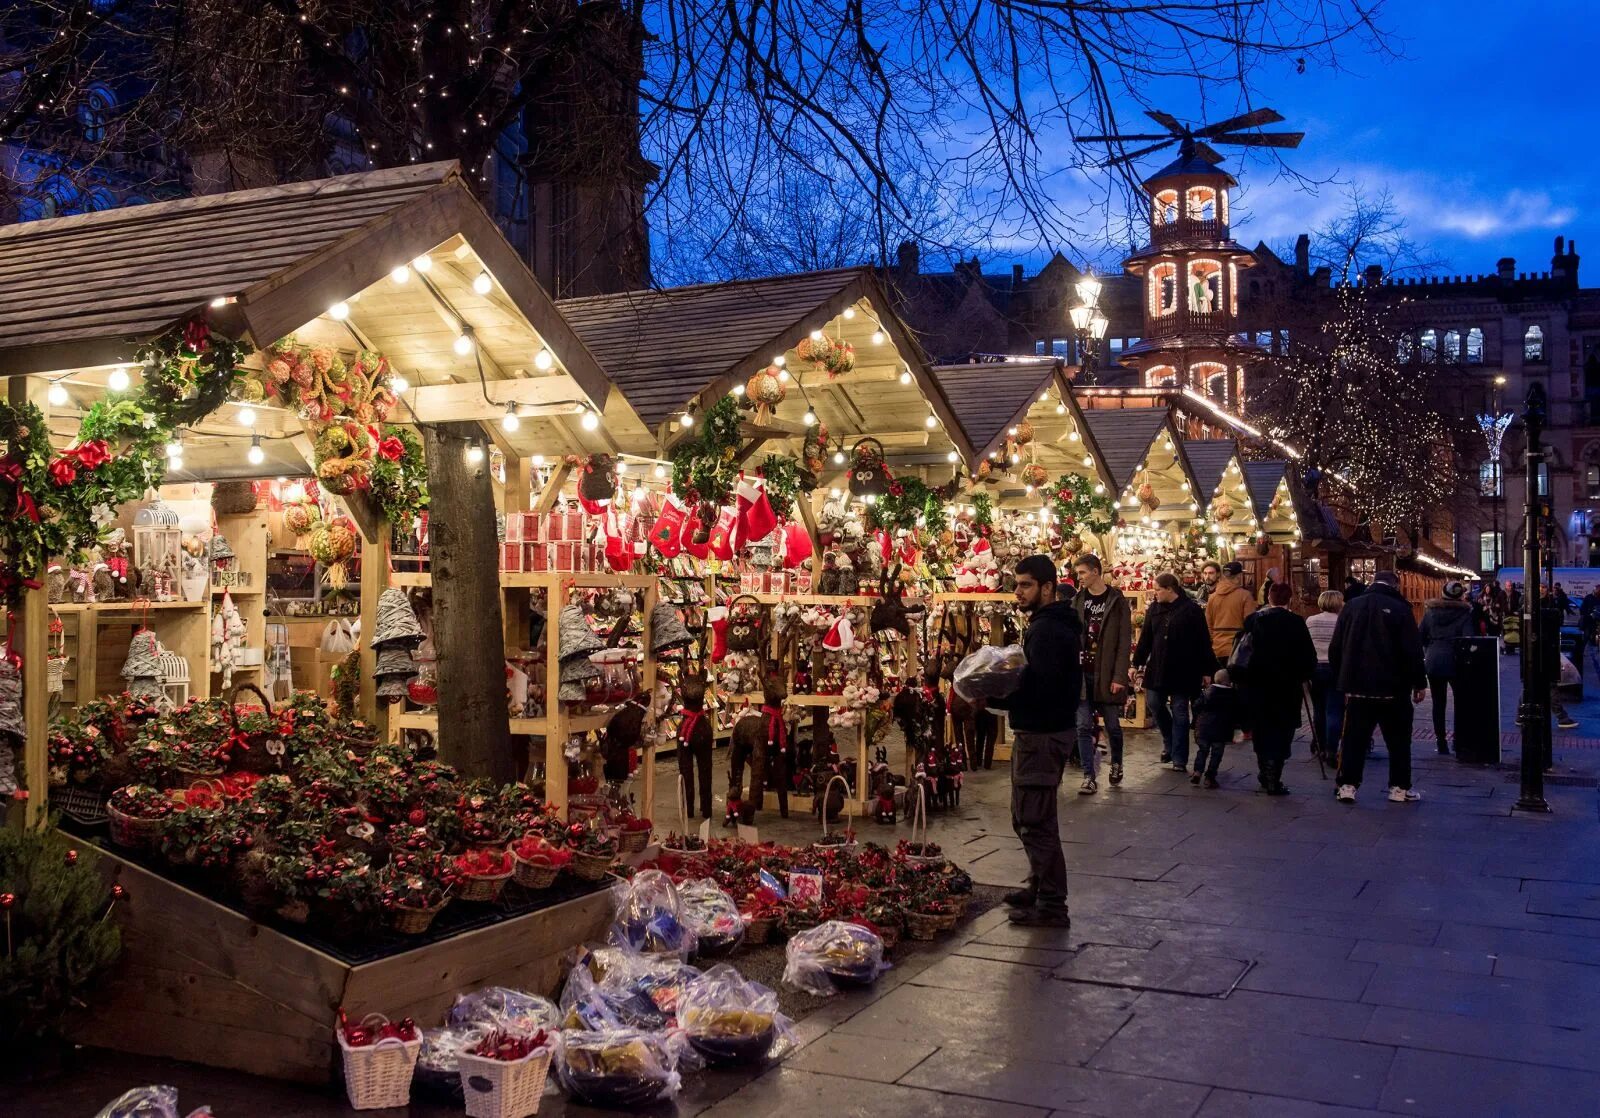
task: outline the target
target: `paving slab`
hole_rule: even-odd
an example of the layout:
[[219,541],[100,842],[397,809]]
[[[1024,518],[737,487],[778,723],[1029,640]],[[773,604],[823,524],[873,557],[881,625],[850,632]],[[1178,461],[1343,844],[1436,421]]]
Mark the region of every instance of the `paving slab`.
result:
[[937,1051],[936,1045],[910,1039],[873,1038],[869,1044],[859,1037],[841,1033],[831,1033],[807,1046],[788,1060],[785,1066],[800,1070],[892,1084]]
[[1582,1028],[1600,1025],[1600,1007],[1559,981],[1536,979],[1512,979],[1379,964],[1361,999],[1369,1004],[1442,1012],[1486,1019],[1504,1026],[1516,1021],[1570,1028]]
[[976,1111],[986,1112],[990,1099],[1050,1108],[1053,1112],[1107,1118],[1181,1118],[1194,1114],[1209,1091],[1204,1085],[1145,1078],[948,1046],[920,1064],[900,1081],[904,1084],[971,1097]]
[[1600,1072],[1600,1030],[1554,1027],[1521,1022],[1504,1026],[1488,1023],[1477,1017],[1383,1006],[1376,1009],[1362,1037],[1368,1042],[1417,1049]]
[[1530,1115],[1592,1115],[1600,1113],[1600,1074],[1559,1068],[1406,1049],[1397,1052],[1380,1104],[1384,1109],[1399,1113],[1453,1118],[1468,1115],[1490,1118],[1519,1118]]
[[[898,1085],[873,1083],[858,1079],[814,1073],[787,1067],[768,1073],[704,1112],[709,1118],[799,1118],[806,1115],[869,1115],[873,1118],[969,1118],[974,1113],[972,1098]],[[1049,1108],[1022,1106],[993,1100],[982,1103],[982,1111],[986,1118],[1043,1118]]]
[[1257,960],[1240,982],[1240,988],[1272,993],[1345,1001],[1359,1001],[1377,968],[1377,964],[1308,954],[1298,960],[1279,956]]
[[1140,990],[1162,991],[1209,997],[1222,997],[1235,987],[1251,965],[1247,960],[1207,955],[1162,945],[1145,949],[1090,944],[1050,972],[1053,977],[1063,981],[1094,983]]
[[1390,943],[1366,940],[1360,940],[1347,957],[1355,961],[1487,975],[1494,972],[1496,958],[1484,952],[1472,950]]
[[1197,1118],[1364,1118],[1380,1112],[1374,1110],[1351,1108],[1282,1097],[1248,1093],[1215,1088],[1208,1096],[1198,1112]]

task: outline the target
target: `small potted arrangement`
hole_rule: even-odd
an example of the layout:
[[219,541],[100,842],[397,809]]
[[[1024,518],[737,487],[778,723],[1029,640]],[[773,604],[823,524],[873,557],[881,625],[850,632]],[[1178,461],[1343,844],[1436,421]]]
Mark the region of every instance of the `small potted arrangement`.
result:
[[921,841],[901,840],[896,846],[895,859],[914,869],[934,868],[945,864],[946,860],[938,843],[926,840],[925,836]]
[[598,826],[582,823],[573,823],[567,829],[567,844],[573,855],[571,866],[574,874],[583,880],[593,882],[603,879],[617,859],[618,851],[618,841],[614,835]]
[[460,839],[470,849],[498,849],[503,851],[509,838],[506,824],[500,816],[496,799],[493,795],[479,792],[462,796],[457,805],[457,812],[460,822]]
[[521,1036],[495,1029],[486,1035],[477,1045],[459,1056],[460,1075],[464,1096],[466,1114],[471,1118],[525,1118],[537,1114],[547,1080],[554,1048],[553,1038],[542,1029],[530,1036]]
[[573,856],[571,851],[556,845],[538,833],[530,832],[511,845],[511,850],[514,866],[514,878],[519,885],[532,890],[548,889],[553,884],[563,868],[571,863]]
[[862,920],[877,933],[882,941],[886,951],[897,945],[905,928],[906,914],[902,906],[890,900],[878,900],[867,905],[863,911]]
[[760,945],[768,942],[775,930],[786,925],[785,904],[779,897],[763,889],[760,894],[747,900],[741,907],[741,916],[745,924],[745,943],[752,945]]
[[681,857],[704,853],[707,849],[707,842],[698,835],[690,833],[679,833],[674,831],[669,833],[663,841],[662,851],[670,854]]
[[108,800],[107,811],[111,840],[121,846],[138,848],[150,846],[158,839],[165,819],[173,812],[175,806],[171,797],[151,786],[142,784],[130,784],[117,789]]
[[110,752],[107,741],[99,728],[91,724],[64,723],[49,733],[47,748],[50,782],[53,787],[86,787],[95,781]]
[[420,1032],[410,1018],[395,1023],[378,1014],[369,1015],[358,1024],[349,1022],[341,1007],[335,1033],[343,1058],[345,1085],[351,1108],[361,1110],[406,1107],[409,1103],[412,1077],[422,1043]]
[[442,855],[430,852],[418,854],[397,852],[378,877],[376,885],[379,904],[389,914],[391,925],[401,934],[418,935],[426,932],[437,915],[448,902],[452,879],[448,866]]
[[951,927],[959,917],[954,905],[946,898],[934,892],[927,892],[914,897],[905,918],[907,935],[912,939],[925,941],[933,939],[938,933]]
[[617,821],[616,825],[620,835],[619,842],[620,853],[633,854],[643,852],[648,845],[653,826],[651,819],[637,817],[631,812],[624,812]]
[[498,899],[505,884],[512,878],[514,870],[512,855],[507,849],[476,848],[458,855],[453,859],[452,868],[457,883],[456,896],[464,902],[492,902]]
[[210,869],[221,869],[227,866],[236,849],[248,849],[255,844],[252,835],[243,825],[241,814],[233,809],[216,790],[202,785],[197,785],[181,793],[173,793],[174,809],[167,817],[161,833],[159,848],[163,856],[174,865]]

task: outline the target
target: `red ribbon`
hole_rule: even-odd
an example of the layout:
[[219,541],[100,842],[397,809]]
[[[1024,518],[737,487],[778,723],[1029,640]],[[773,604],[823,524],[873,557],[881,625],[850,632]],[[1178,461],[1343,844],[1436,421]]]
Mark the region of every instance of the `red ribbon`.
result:
[[786,725],[783,719],[781,708],[764,704],[761,708],[762,713],[768,715],[768,736],[769,744],[775,744],[781,752],[786,752],[788,747]]
[[378,447],[379,454],[391,461],[397,461],[401,459],[404,453],[404,446],[399,438],[391,436],[380,441]]

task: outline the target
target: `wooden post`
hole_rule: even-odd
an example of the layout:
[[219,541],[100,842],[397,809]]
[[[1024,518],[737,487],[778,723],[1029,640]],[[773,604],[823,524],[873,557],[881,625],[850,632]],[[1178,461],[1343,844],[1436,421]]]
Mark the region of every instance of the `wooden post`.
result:
[[[47,593],[41,582],[40,587],[23,590],[16,625],[12,631],[13,651],[23,657],[23,713],[26,736],[18,761],[23,768],[24,782],[18,785],[27,792],[23,815],[24,823],[31,826],[48,816],[48,647],[49,605]],[[32,404],[38,407],[48,422],[49,408],[46,383],[39,377],[18,376],[8,379],[7,388],[9,402],[15,407]],[[22,572],[42,580],[44,571]]]
[[389,584],[389,568],[390,532],[385,525],[375,540],[364,540],[359,585],[360,614],[362,621],[360,648],[360,689],[359,706],[362,718],[377,729],[381,740],[387,740],[388,703],[379,704],[376,695],[375,669],[377,656],[370,639],[373,625],[376,621],[379,597]]
[[[653,701],[657,670],[656,659],[650,650],[653,637],[652,626],[652,615],[658,599],[659,579],[651,578],[645,587],[642,604],[643,618],[643,670],[641,674],[641,686],[648,701]],[[656,783],[656,745],[642,743],[642,757],[641,798],[638,813],[641,818],[653,818],[655,807]]]
[[542,514],[550,511],[560,497],[562,489],[573,468],[563,461],[553,467],[536,504],[534,510]]
[[558,816],[565,812],[568,801],[567,763],[564,754],[566,735],[566,720],[563,705],[559,698],[561,666],[560,662],[559,615],[566,602],[560,574],[553,574],[548,577],[546,599],[547,619],[545,628],[546,674],[545,797],[558,810]]
[[467,775],[486,777],[503,784],[516,778],[505,695],[504,663],[500,639],[485,640],[483,635],[503,632],[503,607],[498,575],[499,549],[487,454],[470,464],[466,452],[468,445],[482,445],[483,434],[473,423],[425,424],[422,429],[430,477],[431,582],[434,601],[434,639],[438,655],[439,749],[442,759]]
[[812,506],[813,496],[802,493],[797,495],[796,505],[798,506],[802,522],[811,541],[813,550],[809,565],[812,579],[812,593],[819,593],[818,583],[823,567],[823,554],[815,512]]

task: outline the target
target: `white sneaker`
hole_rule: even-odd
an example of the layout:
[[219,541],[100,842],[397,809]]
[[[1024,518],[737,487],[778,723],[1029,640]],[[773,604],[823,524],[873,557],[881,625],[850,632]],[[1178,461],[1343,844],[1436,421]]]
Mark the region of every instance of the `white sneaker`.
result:
[[1421,793],[1411,789],[1403,789],[1397,786],[1389,788],[1388,801],[1400,803],[1417,801],[1421,799]]
[[1170,763],[1170,771],[1182,773],[1187,771],[1187,766],[1181,763],[1175,761]]
[[1339,786],[1336,792],[1336,800],[1343,803],[1354,803],[1356,799],[1356,786],[1345,784]]
[[1098,788],[1097,782],[1095,778],[1091,776],[1086,776],[1081,785],[1079,791],[1079,795],[1091,795],[1096,793]]

